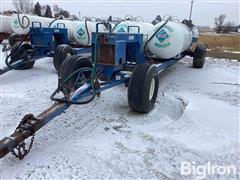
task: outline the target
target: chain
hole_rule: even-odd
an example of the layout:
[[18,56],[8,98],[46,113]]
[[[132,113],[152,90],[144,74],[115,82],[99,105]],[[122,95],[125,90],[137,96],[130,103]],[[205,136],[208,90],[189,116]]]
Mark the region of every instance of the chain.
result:
[[[19,143],[15,149],[11,151],[11,155],[12,154],[17,158],[21,160],[22,159],[29,153],[32,148],[35,136],[35,134],[36,133],[32,132],[32,135],[29,146],[30,147],[26,148],[26,143],[23,141]],[[28,130],[33,131],[31,130],[31,126],[30,121],[32,120],[36,120],[36,119],[32,114],[29,114],[25,115],[19,124],[15,131],[18,131],[23,132],[24,130]]]

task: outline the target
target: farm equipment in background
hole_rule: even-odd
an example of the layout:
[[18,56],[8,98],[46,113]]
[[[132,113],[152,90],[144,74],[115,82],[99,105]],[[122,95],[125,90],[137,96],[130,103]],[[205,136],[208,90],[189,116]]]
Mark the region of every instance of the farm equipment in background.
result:
[[69,45],[68,36],[68,31],[63,24],[58,24],[58,27],[54,28],[42,28],[40,22],[33,22],[32,26],[30,29],[29,34],[30,44],[26,42],[22,41],[15,42],[17,37],[17,33],[12,36],[13,41],[8,42],[14,42],[10,50],[10,54],[6,58],[5,62],[6,66],[0,69],[0,75],[1,75],[9,71],[14,69],[19,70],[29,69],[33,67],[36,60],[40,59],[44,57],[53,57],[53,63],[57,72],[61,64],[64,59],[68,56],[75,54],[90,53],[91,49],[90,47],[78,48],[73,48]]
[[[193,67],[198,68],[203,67],[204,63],[206,50],[204,46],[198,44],[194,53],[190,48],[191,44],[187,49],[170,59],[159,59],[146,53],[145,49],[147,45],[143,41],[143,34],[137,33],[129,33],[131,28],[141,28],[128,26],[127,33],[112,33],[111,26],[109,32],[102,33],[98,32],[99,23],[97,26],[97,32],[92,34],[92,56],[91,58],[77,54],[66,57],[59,69],[58,76],[58,84],[57,88],[50,97],[55,103],[49,108],[37,116],[30,114],[25,115],[14,133],[10,136],[5,138],[0,141],[0,159],[10,152],[20,159],[24,158],[29,152],[32,147],[35,133],[41,128],[53,119],[63,113],[72,105],[81,105],[89,103],[104,90],[123,84],[128,85],[128,104],[132,110],[141,113],[148,113],[154,108],[159,88],[159,74],[174,64],[187,55],[193,57]],[[163,37],[163,31],[161,31],[167,23],[164,23],[153,36],[158,38],[162,41],[167,38],[166,33]],[[32,136],[30,146],[26,147],[25,139]],[[162,32],[159,36],[158,32]]]

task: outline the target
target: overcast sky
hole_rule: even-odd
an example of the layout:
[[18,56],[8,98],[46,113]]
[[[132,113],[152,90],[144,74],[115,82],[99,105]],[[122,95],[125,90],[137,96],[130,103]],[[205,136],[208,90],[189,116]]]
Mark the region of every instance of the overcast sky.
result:
[[[150,21],[154,19],[157,14],[163,16],[167,14],[178,17],[181,19],[189,17],[190,4],[190,0],[148,0],[150,1],[144,0],[81,0],[77,1],[65,0],[53,0],[49,1],[43,0],[36,0],[34,2],[40,2],[40,4],[48,4],[52,7],[55,3],[60,7],[67,10],[72,14],[78,15],[80,10],[82,16],[107,17],[110,15],[113,15],[113,17],[125,17],[125,15],[130,14],[134,16],[142,16],[145,21]],[[239,24],[239,0],[195,0],[193,10],[192,18],[193,22],[197,25],[207,25],[213,27],[214,25],[214,18],[222,14],[226,14],[226,21],[232,21],[236,24]],[[13,9],[12,0],[0,0],[0,11],[4,10]]]

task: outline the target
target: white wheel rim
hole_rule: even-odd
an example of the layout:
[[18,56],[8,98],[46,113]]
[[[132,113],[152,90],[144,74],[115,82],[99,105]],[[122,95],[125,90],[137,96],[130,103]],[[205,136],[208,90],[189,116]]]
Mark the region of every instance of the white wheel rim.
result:
[[67,53],[66,55],[66,59],[67,58],[71,56],[71,53]]
[[151,100],[153,98],[155,87],[155,80],[156,79],[152,78],[150,86],[149,96],[149,100]]

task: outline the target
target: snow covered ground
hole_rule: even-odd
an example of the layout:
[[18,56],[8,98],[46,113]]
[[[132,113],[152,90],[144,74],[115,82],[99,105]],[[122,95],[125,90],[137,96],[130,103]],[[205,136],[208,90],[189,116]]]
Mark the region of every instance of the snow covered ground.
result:
[[[83,106],[73,106],[60,116],[56,118],[37,133],[32,151],[21,161],[16,159],[10,154],[1,159],[0,179],[94,179],[98,178],[105,179],[113,178],[118,179],[196,179],[195,175],[181,176],[180,171],[180,165],[182,161],[194,162],[198,164],[203,164],[210,160],[213,164],[224,165],[234,165],[239,167],[239,109],[240,102],[239,93],[239,62],[207,58],[206,65],[203,69],[191,69],[191,58],[185,58],[162,74],[160,78],[160,88],[156,105],[153,111],[148,114],[138,114],[131,111],[128,106],[127,97],[127,88],[121,86],[105,91],[91,103]],[[0,77],[1,89],[0,97],[1,101],[1,139],[11,134],[25,114],[30,113],[37,115],[52,104],[49,97],[57,85],[57,78],[50,57],[37,61],[33,69],[22,71],[12,71]],[[237,175],[224,176],[212,175],[206,179],[238,179]],[[3,56],[0,61],[3,66]]]

